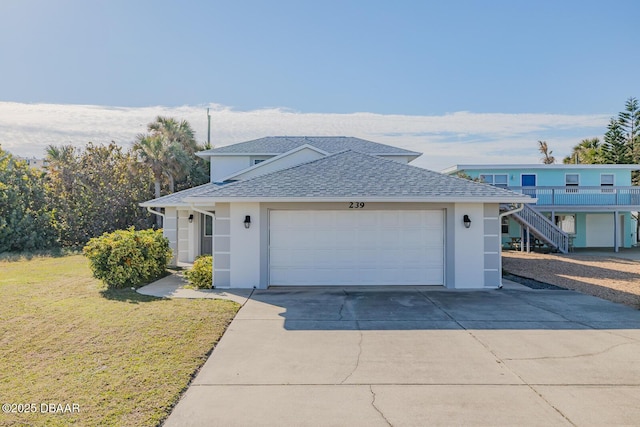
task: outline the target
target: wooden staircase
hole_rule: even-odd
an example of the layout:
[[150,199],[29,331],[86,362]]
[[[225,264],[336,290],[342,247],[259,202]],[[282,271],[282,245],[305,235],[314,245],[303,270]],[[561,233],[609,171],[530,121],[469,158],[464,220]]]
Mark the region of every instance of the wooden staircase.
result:
[[512,218],[521,225],[523,229],[527,230],[538,239],[544,242],[550,247],[562,253],[569,253],[569,236],[545,216],[525,203],[523,210],[511,214]]

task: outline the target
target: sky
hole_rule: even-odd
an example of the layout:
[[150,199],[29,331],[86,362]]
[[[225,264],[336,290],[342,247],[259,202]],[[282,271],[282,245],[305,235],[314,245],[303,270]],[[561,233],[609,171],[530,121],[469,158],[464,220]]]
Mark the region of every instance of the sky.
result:
[[560,159],[581,139],[604,135],[608,119],[623,109],[626,98],[640,96],[637,77],[640,56],[634,53],[640,2],[633,0],[442,1],[314,0],[185,0],[179,1],[157,0],[1,0],[0,7],[0,142],[3,148],[22,156],[42,156],[47,145],[117,142],[127,147],[158,114],[189,120],[201,141],[207,140],[207,107],[212,115],[211,138],[216,147],[268,135],[344,135],[361,137],[426,153],[413,164],[438,170],[457,163],[540,162],[536,141],[545,140]]

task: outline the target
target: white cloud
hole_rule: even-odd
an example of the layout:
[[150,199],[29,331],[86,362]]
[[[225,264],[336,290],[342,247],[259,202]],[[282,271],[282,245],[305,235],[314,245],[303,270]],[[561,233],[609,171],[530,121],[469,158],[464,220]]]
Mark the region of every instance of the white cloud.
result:
[[[365,113],[340,114],[302,113],[281,109],[265,109],[250,111],[236,111],[224,106],[211,104],[211,140],[214,145],[221,146],[270,135],[339,135],[354,136],[425,153],[413,164],[437,170],[459,163],[538,163],[537,140],[546,140],[559,161],[580,139],[603,135],[609,116],[598,115],[519,114],[458,112],[439,116],[412,116]],[[73,144],[80,147],[88,142],[107,143],[112,140],[128,148],[137,135],[146,131],[146,125],[159,114],[189,121],[196,132],[197,139],[203,143],[207,137],[207,125],[206,106],[158,107],[131,108],[83,105],[31,104],[0,102],[0,145],[17,155],[42,157],[47,145]]]

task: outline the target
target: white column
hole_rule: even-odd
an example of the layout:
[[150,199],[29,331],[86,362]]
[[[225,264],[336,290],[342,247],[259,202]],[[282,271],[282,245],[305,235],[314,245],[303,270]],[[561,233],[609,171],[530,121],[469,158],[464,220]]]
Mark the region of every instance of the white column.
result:
[[614,252],[619,252],[618,231],[618,222],[619,220],[618,211],[615,211],[614,214]]

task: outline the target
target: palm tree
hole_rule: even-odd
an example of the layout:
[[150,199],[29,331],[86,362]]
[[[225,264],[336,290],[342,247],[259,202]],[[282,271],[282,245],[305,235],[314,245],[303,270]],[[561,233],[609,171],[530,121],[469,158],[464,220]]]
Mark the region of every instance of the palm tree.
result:
[[144,164],[148,165],[152,172],[154,179],[154,193],[156,198],[161,197],[161,191],[162,183],[170,173],[171,166],[170,151],[161,137],[157,135],[148,135],[140,134],[132,147],[133,151]]
[[539,146],[539,150],[543,155],[542,162],[545,164],[551,164],[555,163],[555,157],[551,155],[553,152],[548,149],[548,145],[546,141],[538,141]]
[[73,145],[65,145],[61,146],[49,145],[46,149],[46,159],[47,168],[50,173],[58,173],[65,189],[71,191],[73,181],[74,181],[73,173],[69,169],[69,165],[73,163],[75,152]]
[[599,138],[595,137],[596,138],[584,139],[578,144],[573,147],[571,154],[563,159],[564,164],[578,163],[587,164],[600,164],[604,162],[603,154],[603,146],[602,146]]
[[157,116],[155,121],[148,125],[148,129],[151,134],[160,134],[171,143],[178,143],[190,156],[201,149],[196,141],[194,131],[186,120],[179,122],[173,118],[169,118],[161,116]]
[[149,166],[153,173],[156,198],[160,197],[163,182],[167,181],[170,193],[174,193],[176,180],[186,176],[193,161],[192,157],[199,147],[194,137],[194,133],[188,121],[179,122],[172,118],[157,116],[155,121],[148,124],[148,134],[141,134],[137,136],[133,149],[141,161]]

